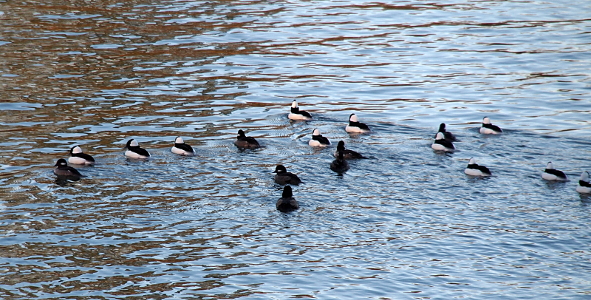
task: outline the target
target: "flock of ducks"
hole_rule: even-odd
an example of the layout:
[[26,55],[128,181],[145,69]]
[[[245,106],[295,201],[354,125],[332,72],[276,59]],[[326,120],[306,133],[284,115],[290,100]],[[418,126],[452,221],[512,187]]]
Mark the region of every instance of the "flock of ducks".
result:
[[[454,135],[446,131],[445,123],[441,123],[432,146],[435,151],[453,152],[455,149],[453,142],[457,140]],[[470,158],[470,160],[464,171],[466,175],[483,177],[492,175],[491,171],[486,166],[479,165],[475,162],[474,158]],[[568,179],[565,173],[559,170],[555,169],[552,162],[548,162],[546,168],[542,173],[541,177],[546,180],[551,181],[567,181]],[[584,170],[580,176],[579,184],[576,188],[576,191],[583,194],[591,194],[591,183],[589,179],[589,173]],[[501,128],[491,123],[489,117],[483,117],[482,125],[479,131],[482,134],[500,134],[503,132]]]
[[[93,157],[83,152],[80,146],[75,145],[70,150],[70,156],[67,161],[63,158],[58,160],[54,167],[54,174],[58,176],[58,180],[67,180],[76,181],[84,177],[78,170],[68,165],[68,163],[75,165],[94,165],[95,161]],[[276,165],[274,180],[277,184],[285,185],[281,196],[276,203],[276,208],[282,212],[288,212],[299,208],[299,204],[293,196],[292,185],[297,185],[302,182],[297,175],[287,171],[286,167],[282,165]],[[339,141],[334,155],[335,159],[330,165],[331,170],[340,174],[345,173],[349,168],[348,160],[365,158],[362,154],[345,148],[344,141]],[[445,123],[441,123],[431,146],[434,151],[443,152],[452,152],[456,149],[453,144],[457,139],[452,133],[447,131]],[[126,144],[125,156],[132,159],[147,159],[151,156],[146,149],[141,148],[136,140],[130,139]],[[255,138],[247,136],[241,128],[234,143],[239,149],[256,149],[261,147]],[[477,164],[473,157],[463,172],[470,176],[483,177],[492,176],[492,172],[485,166]],[[567,176],[561,171],[554,168],[553,163],[549,161],[541,176],[544,180],[553,181],[568,181]],[[344,131],[350,133],[371,133],[369,126],[359,121],[354,113],[349,116],[349,122]],[[171,152],[179,155],[188,156],[196,155],[194,149],[183,141],[182,137],[176,137]],[[297,121],[306,121],[312,119],[311,113],[300,110],[296,100],[293,100],[288,118]],[[314,129],[311,138],[308,143],[311,147],[326,147],[331,145],[329,139],[321,135],[319,129]],[[583,194],[591,194],[591,183],[588,171],[582,171],[576,191]],[[501,128],[492,124],[488,117],[484,117],[479,132],[483,134],[499,134],[503,132]]]
[[[453,152],[455,149],[453,142],[457,140],[454,135],[446,131],[445,123],[441,123],[432,146],[435,151]],[[478,176],[483,177],[488,176],[492,176],[492,172],[485,166],[479,165],[475,162],[474,158],[470,158],[469,162],[464,171],[465,174],[472,176]],[[546,180],[551,181],[567,181],[568,179],[565,173],[559,170],[555,169],[552,162],[548,162],[546,168],[542,173],[541,177]],[[479,131],[482,134],[500,134],[503,132],[501,128],[495,125],[493,125],[488,117],[483,117],[482,125]],[[587,171],[583,171],[579,180],[579,184],[576,188],[576,191],[583,194],[587,194],[591,193],[591,184],[589,179],[589,175]]]

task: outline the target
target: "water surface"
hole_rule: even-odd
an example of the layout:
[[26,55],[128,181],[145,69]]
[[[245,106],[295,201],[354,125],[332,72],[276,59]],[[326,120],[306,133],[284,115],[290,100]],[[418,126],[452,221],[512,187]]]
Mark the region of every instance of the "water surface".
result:
[[[591,198],[574,192],[581,171],[591,171],[589,133],[591,34],[590,4],[561,1],[398,2],[328,1],[130,1],[77,2],[57,1],[0,1],[0,296],[12,299],[57,298],[104,299],[108,298],[257,299],[315,298],[324,299],[500,299],[586,299],[590,297],[588,273],[591,269],[589,227]],[[340,176],[329,169],[335,147],[312,149],[307,144],[314,127],[336,144],[339,140],[370,158],[352,162],[350,171]],[[98,160],[95,167],[77,167],[87,178],[58,185],[51,168],[76,143]],[[280,162],[305,182],[293,189],[301,209],[287,215],[274,210],[282,188],[272,182],[273,170]],[[441,121],[460,139],[453,154],[434,153],[429,146]],[[126,160],[122,146],[132,137],[153,154],[149,161]],[[258,139],[264,148],[253,151],[239,151],[232,143],[239,128]],[[343,130],[352,111],[373,128],[372,134],[350,136]],[[468,177],[462,172],[471,156],[491,169],[494,176],[483,179]],[[286,117],[293,98],[314,115],[312,122],[291,122]],[[549,161],[569,175],[569,182],[544,182],[539,175]],[[195,157],[178,157],[169,151],[176,136],[181,136],[198,151]],[[484,115],[506,130],[502,136],[482,136],[477,130]]]

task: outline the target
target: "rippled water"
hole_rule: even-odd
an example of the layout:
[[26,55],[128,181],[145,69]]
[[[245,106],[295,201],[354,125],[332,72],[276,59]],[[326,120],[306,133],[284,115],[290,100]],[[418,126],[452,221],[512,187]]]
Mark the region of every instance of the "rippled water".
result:
[[[103,299],[108,298],[275,299],[298,298],[341,299],[500,299],[587,299],[591,297],[590,198],[574,192],[580,172],[591,171],[589,132],[591,41],[591,3],[566,1],[363,2],[355,1],[66,1],[0,1],[0,297],[14,299],[49,298]],[[315,127],[334,143],[343,139],[347,146],[371,158],[352,162],[350,171],[340,176],[329,169],[334,147],[314,151],[307,143]],[[95,167],[77,167],[87,178],[64,185],[57,184],[51,168],[76,143],[98,160]],[[273,169],[280,162],[305,182],[293,189],[301,209],[288,214],[279,213],[274,206],[283,188],[273,183]],[[429,146],[440,122],[460,138],[454,154],[435,154]],[[122,147],[133,137],[154,156],[148,161],[125,160]],[[484,179],[467,178],[462,172],[471,156],[490,168],[495,176]],[[265,146],[256,151],[238,151],[232,143],[240,127]],[[374,129],[369,135],[350,136],[343,130],[352,111]],[[546,183],[539,176],[548,161],[568,174],[570,182]],[[290,122],[286,116],[293,98],[316,117],[310,122]],[[169,152],[175,136],[181,136],[199,152],[195,157],[179,157]],[[502,136],[481,136],[477,130],[484,115],[506,130]]]

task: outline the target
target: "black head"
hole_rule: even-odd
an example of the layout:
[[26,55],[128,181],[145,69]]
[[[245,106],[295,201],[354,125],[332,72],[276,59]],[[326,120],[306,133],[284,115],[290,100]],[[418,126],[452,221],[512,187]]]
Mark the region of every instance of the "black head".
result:
[[67,161],[64,159],[58,159],[58,160],[55,165],[56,166],[67,166]]
[[289,198],[293,196],[292,190],[291,186],[287,185],[284,188],[282,195],[282,198]]
[[276,173],[287,172],[286,168],[282,165],[277,165],[275,170],[274,173]]
[[445,123],[441,123],[439,127],[439,132],[445,132],[446,130],[446,125]]
[[238,129],[238,137],[245,137],[245,135],[244,131],[240,129],[239,131]]
[[345,146],[344,141],[343,142],[342,140],[338,142],[337,149],[339,151],[345,150]]

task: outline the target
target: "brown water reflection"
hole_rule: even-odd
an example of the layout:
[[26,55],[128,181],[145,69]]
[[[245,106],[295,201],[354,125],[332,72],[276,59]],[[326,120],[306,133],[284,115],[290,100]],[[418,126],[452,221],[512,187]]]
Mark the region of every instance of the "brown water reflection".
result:
[[[187,35],[198,35],[208,30],[225,31],[248,26],[248,22],[230,22],[232,14],[216,16],[225,22],[212,21],[192,22],[187,24],[167,23],[176,16],[161,13],[156,5],[134,1],[123,5],[117,3],[86,3],[82,6],[58,6],[32,2],[4,12],[2,21],[4,25],[3,35],[10,43],[3,45],[3,59],[0,63],[3,70],[12,76],[2,78],[9,101],[19,102],[23,99],[36,103],[63,103],[64,99],[96,97],[97,91],[146,89],[152,78],[165,78],[178,75],[174,67],[188,61],[200,61],[205,64],[224,56],[245,55],[262,51],[258,44],[245,42],[225,43],[213,47],[192,43],[193,47],[171,47],[166,44],[158,44],[164,36]],[[242,81],[247,78],[225,76],[206,76],[200,80]],[[184,18],[201,18],[205,11],[183,12]],[[185,89],[192,89],[200,87],[195,83]]]

